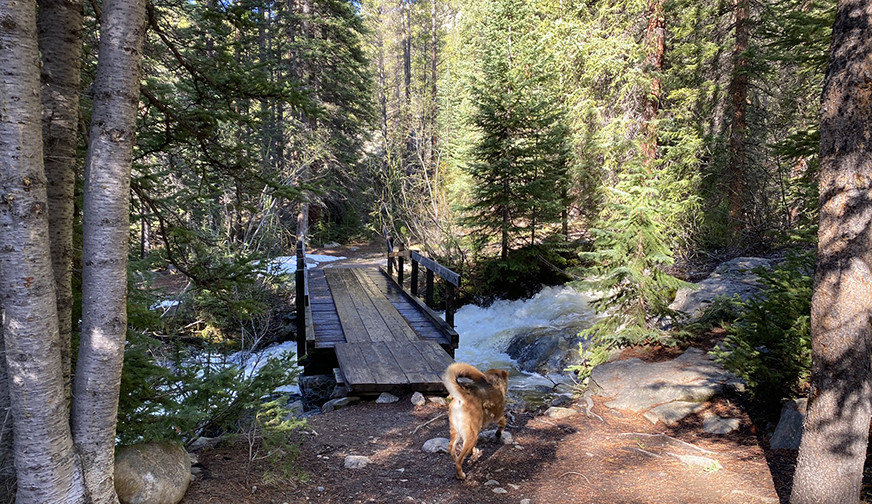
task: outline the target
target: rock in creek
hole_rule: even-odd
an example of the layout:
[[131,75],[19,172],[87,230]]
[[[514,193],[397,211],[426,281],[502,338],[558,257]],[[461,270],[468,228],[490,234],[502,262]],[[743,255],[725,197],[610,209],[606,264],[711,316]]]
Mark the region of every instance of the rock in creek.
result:
[[511,340],[506,351],[509,356],[515,359],[520,369],[545,375],[553,373],[563,373],[567,367],[578,362],[577,346],[583,339],[577,336],[582,326],[558,329],[546,327],[535,328],[515,335]]

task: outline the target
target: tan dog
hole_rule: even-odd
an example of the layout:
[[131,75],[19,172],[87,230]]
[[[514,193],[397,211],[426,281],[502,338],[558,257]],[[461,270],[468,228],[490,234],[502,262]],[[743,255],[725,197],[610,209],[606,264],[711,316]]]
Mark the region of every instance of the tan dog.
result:
[[[446,370],[443,376],[443,383],[452,397],[449,410],[450,432],[450,453],[455,463],[457,478],[462,479],[466,477],[462,469],[463,460],[473,451],[477,442],[479,433],[484,426],[495,421],[498,427],[495,438],[499,440],[506,425],[504,413],[505,401],[508,383],[508,373],[503,370],[491,369],[484,373],[467,363],[453,363]],[[462,439],[462,448],[458,455],[457,446]]]

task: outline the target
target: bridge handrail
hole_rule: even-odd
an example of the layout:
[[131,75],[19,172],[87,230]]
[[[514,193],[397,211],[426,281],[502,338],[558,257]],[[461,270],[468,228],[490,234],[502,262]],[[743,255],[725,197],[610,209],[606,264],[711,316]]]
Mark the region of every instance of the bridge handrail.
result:
[[297,240],[296,249],[297,265],[295,273],[295,280],[296,298],[295,302],[296,312],[296,323],[297,333],[296,337],[297,347],[297,355],[298,359],[302,359],[306,352],[306,341],[308,338],[308,329],[310,325],[310,302],[309,295],[308,276],[305,263],[305,246],[304,239]]
[[461,284],[461,275],[414,250],[407,250],[401,242],[395,250],[391,237],[385,234],[388,249],[387,260],[387,275],[394,280],[394,266],[396,266],[396,283],[405,290],[404,279],[405,260],[409,259],[411,263],[411,270],[409,290],[413,296],[418,297],[419,269],[423,266],[425,270],[425,286],[424,299],[427,306],[433,306],[433,297],[434,275],[444,279],[447,283],[445,298],[445,321],[453,329],[455,325],[454,318],[457,292]]

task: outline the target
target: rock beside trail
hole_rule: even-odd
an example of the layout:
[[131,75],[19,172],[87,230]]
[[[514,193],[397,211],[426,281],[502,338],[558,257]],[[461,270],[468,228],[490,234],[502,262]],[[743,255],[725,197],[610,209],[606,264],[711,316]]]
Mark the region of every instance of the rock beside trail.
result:
[[384,392],[374,401],[378,404],[388,404],[398,402],[399,398],[396,396],[387,392]]
[[696,348],[690,348],[675,360],[659,362],[646,362],[637,358],[607,363],[594,368],[590,380],[592,393],[613,398],[605,403],[608,408],[643,413],[653,423],[661,422],[670,425],[697,411],[702,403],[721,393],[725,383],[735,377],[723,369],[704,351]]
[[550,406],[544,413],[544,415],[554,419],[564,419],[575,415],[578,413],[576,410],[569,408],[554,406]]
[[332,399],[323,404],[321,408],[321,412],[328,412],[336,410],[350,405],[355,404],[360,402],[360,398],[355,396],[349,396],[336,399]]
[[139,445],[134,445],[120,448],[116,454],[114,478],[116,492],[122,504],[177,504],[183,497],[191,480],[191,459],[183,447],[170,443],[147,443]]
[[434,453],[441,452],[448,453],[450,440],[446,438],[440,437],[427,440],[422,447],[422,451],[426,453]]
[[786,449],[797,450],[799,449],[807,405],[807,399],[803,398],[786,402],[783,406],[780,419],[775,431],[770,439],[770,449]]
[[347,469],[361,469],[372,463],[372,461],[369,457],[363,456],[351,455],[347,455],[344,460],[344,467]]
[[591,374],[591,388],[595,394],[614,398],[605,405],[614,409],[643,412],[660,405],[676,401],[693,402],[701,402],[706,401],[723,390],[723,384],[734,377],[722,368],[704,351],[696,348],[689,348],[685,353],[671,361],[655,362],[646,362],[636,358],[608,363],[595,367]]
[[699,318],[716,298],[723,296],[731,299],[735,294],[745,301],[758,292],[760,288],[757,276],[751,271],[758,267],[771,268],[772,260],[763,258],[747,257],[739,257],[718,266],[710,276],[691,287],[679,289],[673,302],[668,308],[684,313],[691,320]]
[[414,392],[411,397],[410,400],[413,405],[418,406],[422,406],[426,404],[426,400],[424,396],[419,392]]
[[[479,433],[479,441],[493,441],[496,433],[496,429],[491,429],[489,430],[484,430]],[[504,430],[499,441],[501,443],[505,445],[510,445],[514,443],[514,439],[512,433]]]
[[698,402],[678,401],[673,401],[653,408],[645,413],[644,417],[655,425],[658,421],[668,426],[674,425],[684,418],[702,409],[703,404]]
[[738,418],[724,418],[714,414],[706,414],[703,419],[703,427],[704,431],[713,434],[723,435],[728,434],[738,429],[740,422]]

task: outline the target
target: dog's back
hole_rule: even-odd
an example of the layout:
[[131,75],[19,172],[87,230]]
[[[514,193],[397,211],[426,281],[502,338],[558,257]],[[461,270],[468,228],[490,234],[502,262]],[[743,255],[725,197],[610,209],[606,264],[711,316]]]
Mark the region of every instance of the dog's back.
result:
[[[499,440],[506,423],[504,415],[505,399],[508,383],[508,373],[503,370],[491,369],[484,373],[467,363],[454,363],[449,366],[443,376],[443,383],[453,399],[451,403],[449,415],[451,434],[451,454],[454,459],[458,478],[466,478],[461,468],[462,461],[474,448],[481,428],[491,422],[497,422],[498,426],[496,436]],[[459,455],[456,452],[456,444],[463,439],[463,447]]]

